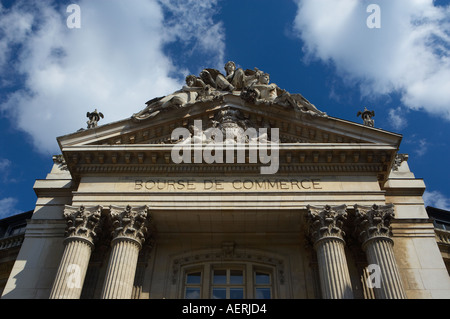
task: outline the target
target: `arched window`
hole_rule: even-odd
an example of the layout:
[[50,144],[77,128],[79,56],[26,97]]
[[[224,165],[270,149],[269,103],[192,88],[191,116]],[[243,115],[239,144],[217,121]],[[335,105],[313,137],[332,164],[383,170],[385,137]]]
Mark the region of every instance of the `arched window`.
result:
[[181,298],[192,299],[270,299],[275,297],[274,289],[274,267],[269,265],[264,265],[257,263],[246,262],[241,264],[235,263],[227,263],[205,262],[200,265],[190,265],[183,268],[183,282]]
[[276,253],[267,251],[248,249],[235,249],[233,242],[224,242],[221,249],[213,249],[193,251],[174,256],[172,260],[172,283],[177,292],[178,298],[209,299],[217,298],[224,299],[276,299],[279,289],[285,288],[285,282],[284,257]]

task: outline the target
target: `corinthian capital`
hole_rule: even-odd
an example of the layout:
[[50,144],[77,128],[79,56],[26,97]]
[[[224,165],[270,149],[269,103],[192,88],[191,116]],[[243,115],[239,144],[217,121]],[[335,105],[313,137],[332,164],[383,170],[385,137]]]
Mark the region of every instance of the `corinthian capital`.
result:
[[149,213],[149,206],[135,207],[133,208],[129,205],[125,207],[110,206],[110,213],[112,222],[113,232],[113,238],[126,238],[134,240],[141,245],[144,243],[147,232],[147,227],[149,223],[150,214]]
[[391,221],[394,217],[394,204],[379,206],[375,204],[371,206],[365,206],[355,205],[355,214],[356,234],[358,238],[363,244],[369,240],[375,238],[391,238]]
[[82,238],[88,240],[91,244],[96,239],[98,230],[99,230],[101,222],[101,216],[102,206],[87,207],[83,206],[79,207],[76,207],[65,205],[64,216],[67,222],[66,235],[67,238],[71,238],[75,237]]
[[346,205],[336,206],[332,207],[328,205],[321,207],[314,207],[309,205],[307,206],[308,228],[309,234],[314,244],[321,239],[328,238],[338,238],[343,240],[345,234],[343,230],[343,224],[347,217]]

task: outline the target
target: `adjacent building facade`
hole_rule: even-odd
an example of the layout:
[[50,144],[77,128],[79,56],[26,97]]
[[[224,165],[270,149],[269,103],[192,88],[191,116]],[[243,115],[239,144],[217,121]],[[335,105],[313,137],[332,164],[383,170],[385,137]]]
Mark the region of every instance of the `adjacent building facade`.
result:
[[436,241],[440,250],[443,259],[450,276],[450,211],[428,206],[426,209],[429,216],[434,225],[435,229],[436,237]]
[[5,287],[19,252],[24,239],[24,235],[28,219],[32,218],[33,211],[30,211],[8,217],[0,220],[0,295],[1,295]]
[[330,116],[320,111],[300,94],[291,94],[269,83],[269,76],[259,70],[236,69],[234,63],[227,63],[225,74],[213,69],[204,69],[199,76],[187,76],[186,86],[170,95],[148,101],[145,109],[127,119],[100,126],[96,124],[103,115],[98,112],[89,113],[88,128],[57,138],[63,155],[55,156],[53,168],[45,180],[37,180],[34,186],[38,199],[20,251],[1,298],[140,298],[144,299],[211,298],[354,298],[359,299],[450,298],[450,279],[435,239],[434,228],[427,215],[422,197],[426,185],[409,170],[406,155],[397,153],[403,136],[376,128],[369,110],[361,112],[364,122],[360,124]]

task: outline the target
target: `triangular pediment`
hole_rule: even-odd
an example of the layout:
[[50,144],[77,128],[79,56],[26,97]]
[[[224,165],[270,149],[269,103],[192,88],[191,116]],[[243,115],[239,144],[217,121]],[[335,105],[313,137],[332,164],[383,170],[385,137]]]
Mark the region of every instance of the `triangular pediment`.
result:
[[133,117],[125,120],[81,131],[58,138],[61,147],[96,145],[139,145],[162,144],[173,144],[178,141],[172,139],[172,132],[177,128],[185,128],[191,130],[196,120],[202,122],[202,130],[213,128],[219,128],[225,132],[226,128],[238,127],[244,130],[251,128],[258,130],[278,128],[279,132],[279,142],[289,144],[304,143],[319,144],[396,144],[401,136],[389,132],[325,115],[296,111],[275,105],[255,105],[244,101],[234,95],[224,96],[220,103],[214,102],[198,103],[187,107],[160,113],[154,117],[141,120],[137,120]]
[[[92,122],[90,128],[57,138],[69,169],[73,175],[110,171],[125,172],[169,172],[204,172],[210,170],[198,163],[186,166],[181,165],[173,166],[170,152],[181,140],[172,134],[177,128],[191,133],[190,137],[194,137],[193,127],[204,132],[213,129],[223,132],[223,139],[228,131],[248,133],[252,130],[258,132],[256,138],[272,142],[270,134],[277,129],[281,172],[287,173],[298,170],[308,171],[371,172],[380,175],[382,180],[390,170],[401,140],[401,135],[396,134],[372,127],[332,117],[322,112],[299,94],[291,94],[265,82],[252,82],[253,84],[236,88],[213,87],[214,83],[206,84],[199,78],[192,76],[188,86],[167,96],[150,100],[143,110],[124,120],[100,126]],[[225,170],[237,170],[253,171],[249,161],[236,165],[219,164],[213,167]],[[242,70],[242,76],[249,81],[259,70],[254,73]],[[251,144],[247,133],[239,143]],[[202,137],[200,144],[205,146],[211,141]],[[213,70],[207,69],[209,73],[220,78]],[[209,80],[203,73],[203,81]],[[218,80],[217,85],[224,84]]]

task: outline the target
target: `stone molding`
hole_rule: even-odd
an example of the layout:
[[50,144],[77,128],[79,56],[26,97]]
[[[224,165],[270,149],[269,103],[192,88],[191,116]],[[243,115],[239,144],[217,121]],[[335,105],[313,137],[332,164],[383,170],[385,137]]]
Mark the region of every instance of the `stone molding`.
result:
[[[140,145],[104,146],[100,148],[94,145],[66,147],[64,153],[68,160],[73,176],[82,176],[86,174],[123,173],[150,173],[154,174],[165,173],[205,173],[238,172],[242,174],[253,174],[260,171],[262,163],[251,163],[248,154],[250,146],[241,146],[246,154],[245,163],[239,163],[237,158],[236,149],[232,163],[218,163],[206,164],[202,159],[202,163],[186,163],[174,164],[171,159],[172,145]],[[390,166],[392,158],[389,153],[393,151],[392,145],[375,145],[367,144],[363,145],[345,144],[334,146],[332,151],[326,145],[316,144],[279,144],[279,173],[286,173],[296,172],[303,173],[326,173],[330,172],[349,173],[347,172],[377,174],[381,179]],[[203,152],[203,147],[198,149]],[[192,148],[193,153],[197,148]]]
[[234,263],[239,262],[245,263],[266,264],[272,267],[274,267],[277,274],[278,281],[282,286],[285,282],[285,264],[283,258],[280,256],[276,256],[272,253],[256,250],[251,250],[247,249],[243,250],[236,248],[234,243],[230,242],[222,243],[222,248],[218,249],[203,251],[198,251],[186,254],[179,255],[172,260],[172,284],[176,284],[182,268],[198,263],[211,262],[230,262]]
[[368,242],[374,239],[382,239],[390,241],[393,245],[391,222],[395,215],[394,212],[394,204],[383,205],[381,206],[375,204],[371,206],[363,206],[355,204],[354,206],[355,210],[355,234],[362,244],[363,250]]

